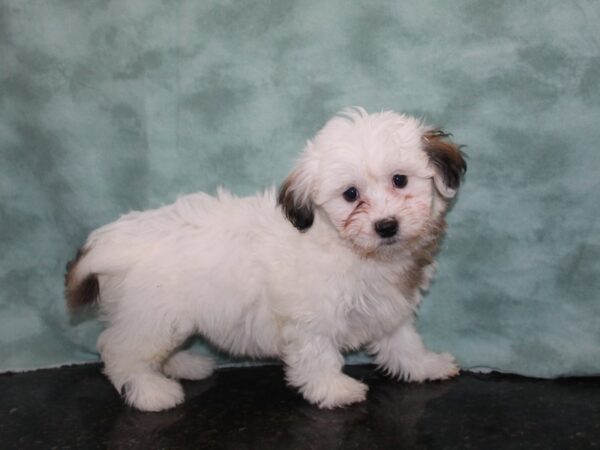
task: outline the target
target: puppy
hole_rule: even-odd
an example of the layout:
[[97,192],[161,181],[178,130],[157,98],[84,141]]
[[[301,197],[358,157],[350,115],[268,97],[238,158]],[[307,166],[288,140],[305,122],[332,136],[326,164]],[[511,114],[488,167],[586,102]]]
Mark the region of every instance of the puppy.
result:
[[253,197],[239,198],[219,189],[216,198],[203,193],[184,196],[171,205],[143,212],[132,212],[92,232],[75,259],[67,266],[66,295],[70,309],[96,302],[106,326],[97,343],[106,375],[130,405],[145,411],[157,411],[174,407],[185,399],[179,379],[199,380],[209,376],[215,367],[211,359],[180,348],[190,335],[199,334],[217,347],[234,355],[257,358],[277,357],[284,361],[287,382],[300,391],[306,400],[325,409],[364,401],[368,386],[342,373],[343,352],[364,349],[374,356],[375,363],[394,378],[415,382],[446,379],[459,373],[453,357],[447,353],[437,354],[426,349],[413,325],[416,310],[433,273],[434,255],[446,225],[444,215],[467,167],[460,149],[447,139],[449,135],[425,125],[411,117],[391,112],[368,114],[362,107],[341,111],[307,145],[296,166],[276,194],[275,189]]

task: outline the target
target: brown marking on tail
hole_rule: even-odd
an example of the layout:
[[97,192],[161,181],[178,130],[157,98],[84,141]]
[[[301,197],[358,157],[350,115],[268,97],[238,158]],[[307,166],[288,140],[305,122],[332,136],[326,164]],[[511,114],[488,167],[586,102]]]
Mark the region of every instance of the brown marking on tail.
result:
[[65,277],[65,294],[68,309],[72,312],[84,306],[92,304],[98,299],[99,291],[99,287],[97,275],[92,273],[88,274],[78,285],[74,278],[74,269],[87,252],[87,250],[79,249],[74,260],[67,263]]

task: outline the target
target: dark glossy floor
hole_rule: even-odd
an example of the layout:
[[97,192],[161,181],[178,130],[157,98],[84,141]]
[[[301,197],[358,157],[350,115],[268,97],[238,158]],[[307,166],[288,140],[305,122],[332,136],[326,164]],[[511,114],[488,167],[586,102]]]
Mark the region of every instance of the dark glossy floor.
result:
[[0,449],[97,449],[149,449],[218,448],[241,449],[375,449],[383,448],[474,449],[561,449],[600,448],[600,378],[542,381],[511,376],[463,374],[452,381],[418,385],[394,382],[381,375],[369,366],[347,367],[348,373],[370,384],[369,400],[365,403],[339,410],[323,411],[304,402],[299,395],[284,385],[282,369],[276,366],[221,370],[205,381],[184,383],[187,402],[178,408],[160,413],[141,413],[124,406],[116,392],[101,373],[98,364],[0,376]]

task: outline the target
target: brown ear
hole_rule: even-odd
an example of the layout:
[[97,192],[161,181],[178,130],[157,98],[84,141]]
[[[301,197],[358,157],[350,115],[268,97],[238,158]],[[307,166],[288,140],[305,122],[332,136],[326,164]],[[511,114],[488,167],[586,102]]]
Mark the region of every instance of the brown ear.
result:
[[295,180],[296,175],[293,172],[284,182],[279,190],[278,199],[278,203],[282,208],[284,214],[289,221],[299,230],[303,232],[312,226],[314,219],[314,211],[312,202],[309,200],[301,200],[298,190],[298,184]]
[[441,195],[447,198],[453,198],[467,169],[464,153],[460,150],[460,146],[456,145],[448,139],[451,135],[438,129],[435,129],[425,133],[423,137],[424,145],[424,150],[428,156],[430,164],[434,171],[434,184]]

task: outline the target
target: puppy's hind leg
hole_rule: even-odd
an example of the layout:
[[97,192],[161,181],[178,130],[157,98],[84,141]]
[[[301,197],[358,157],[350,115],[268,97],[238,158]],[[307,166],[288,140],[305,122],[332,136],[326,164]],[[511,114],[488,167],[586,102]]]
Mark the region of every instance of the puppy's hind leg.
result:
[[171,408],[183,402],[184,398],[184,392],[180,383],[165,376],[161,371],[162,366],[174,349],[182,343],[187,336],[179,335],[172,332],[162,332],[156,328],[144,330],[130,324],[123,326],[112,326],[105,330],[101,335],[98,341],[98,347],[104,363],[104,371],[118,391],[121,392],[128,404],[142,411],[159,411]]
[[213,373],[215,365],[214,361],[206,356],[200,355],[188,350],[180,350],[171,355],[163,367],[163,373],[172,378],[190,380],[200,380],[208,377]]

